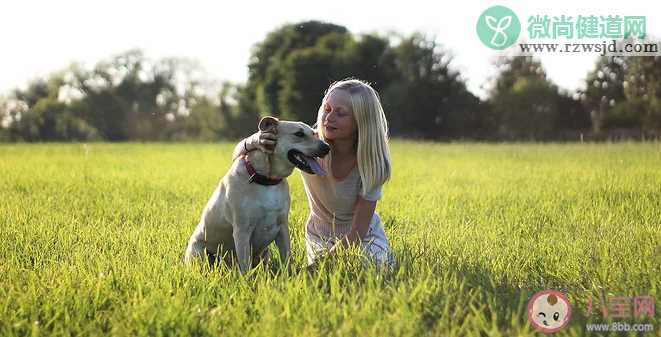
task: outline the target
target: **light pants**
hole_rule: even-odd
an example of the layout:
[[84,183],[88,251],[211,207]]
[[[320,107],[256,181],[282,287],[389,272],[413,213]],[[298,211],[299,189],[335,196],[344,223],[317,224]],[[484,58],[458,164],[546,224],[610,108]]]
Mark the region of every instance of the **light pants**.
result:
[[[306,249],[308,264],[313,264],[316,258],[329,250],[336,242],[344,237],[349,231],[351,226],[342,226],[338,228],[331,228],[316,221],[315,217],[309,217],[306,227],[305,234]],[[367,233],[363,239],[361,245],[363,255],[380,267],[394,267],[395,261],[389,243],[378,215],[375,213],[370,222],[369,228]]]

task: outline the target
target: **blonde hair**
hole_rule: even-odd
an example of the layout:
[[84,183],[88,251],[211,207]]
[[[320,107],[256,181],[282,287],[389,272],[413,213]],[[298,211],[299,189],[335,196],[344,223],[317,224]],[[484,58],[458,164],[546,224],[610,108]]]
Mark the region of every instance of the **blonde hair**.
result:
[[[357,127],[357,143],[355,147],[358,167],[362,183],[362,195],[366,194],[389,180],[391,173],[391,162],[388,141],[388,124],[378,94],[368,83],[355,79],[346,79],[332,84],[326,91],[318,112],[317,125],[321,126],[324,108],[327,98],[333,90],[343,90],[350,95],[353,114]],[[324,129],[318,126],[319,137],[325,141]]]

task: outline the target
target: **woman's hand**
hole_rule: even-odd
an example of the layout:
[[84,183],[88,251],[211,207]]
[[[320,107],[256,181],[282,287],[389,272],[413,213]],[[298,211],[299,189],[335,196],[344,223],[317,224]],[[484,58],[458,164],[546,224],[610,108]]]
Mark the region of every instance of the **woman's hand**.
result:
[[277,142],[277,137],[274,130],[267,131],[259,131],[245,139],[245,150],[250,151],[257,149],[264,152],[269,154],[273,153]]

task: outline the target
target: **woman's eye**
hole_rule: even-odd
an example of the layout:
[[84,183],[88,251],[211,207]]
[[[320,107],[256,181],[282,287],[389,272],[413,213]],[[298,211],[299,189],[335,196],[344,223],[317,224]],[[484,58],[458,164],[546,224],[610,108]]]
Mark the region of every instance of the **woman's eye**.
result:
[[305,135],[305,133],[301,131],[299,131],[294,134],[294,135],[298,137],[304,137]]

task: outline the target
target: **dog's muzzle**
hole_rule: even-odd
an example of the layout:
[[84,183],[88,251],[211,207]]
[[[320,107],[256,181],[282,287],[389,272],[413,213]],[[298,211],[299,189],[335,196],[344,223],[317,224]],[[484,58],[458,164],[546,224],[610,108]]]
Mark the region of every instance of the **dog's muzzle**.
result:
[[[309,174],[316,174],[321,176],[325,176],[326,172],[321,167],[315,158],[304,154],[300,151],[293,149],[287,153],[288,160],[298,168],[303,171]],[[329,152],[329,148],[325,148],[329,145],[323,144],[327,146],[323,148],[317,157],[323,157]]]

